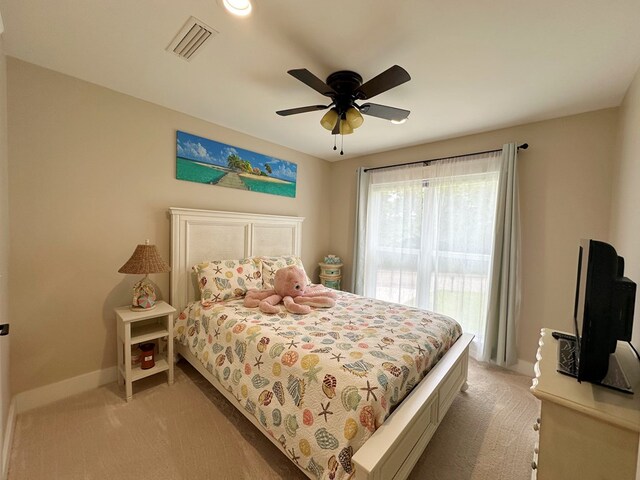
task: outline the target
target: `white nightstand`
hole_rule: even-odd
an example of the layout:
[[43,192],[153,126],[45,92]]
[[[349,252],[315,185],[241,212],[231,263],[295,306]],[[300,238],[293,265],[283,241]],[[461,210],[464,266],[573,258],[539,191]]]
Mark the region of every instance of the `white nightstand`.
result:
[[[117,325],[118,379],[118,383],[126,386],[126,398],[129,402],[132,397],[132,382],[163,371],[167,371],[168,383],[172,385],[174,376],[173,363],[173,328],[175,309],[164,301],[157,301],[154,309],[147,311],[131,311],[129,306],[119,307],[115,309]],[[139,365],[132,367],[131,349],[132,345],[148,342],[159,339],[167,336],[167,345],[164,351],[160,352],[156,355],[154,368],[142,369]]]

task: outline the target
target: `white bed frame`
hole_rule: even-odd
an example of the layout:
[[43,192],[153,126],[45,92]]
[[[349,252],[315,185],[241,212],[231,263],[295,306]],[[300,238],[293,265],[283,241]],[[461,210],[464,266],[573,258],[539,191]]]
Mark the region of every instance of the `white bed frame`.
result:
[[[175,208],[170,208],[172,240],[171,255],[171,304],[181,313],[189,302],[199,299],[197,284],[190,268],[195,264],[212,259],[234,259],[255,256],[300,255],[302,226],[304,218]],[[469,348],[473,335],[464,334],[376,431],[352,457],[356,470],[355,480],[399,480],[407,478],[459,391],[466,390]],[[176,351],[192,365],[262,432],[262,427],[255,417],[239,406],[237,399],[220,384],[217,380],[186,347],[176,343]],[[286,456],[285,451],[275,438],[265,434]],[[311,478],[310,473],[301,468],[302,472]]]

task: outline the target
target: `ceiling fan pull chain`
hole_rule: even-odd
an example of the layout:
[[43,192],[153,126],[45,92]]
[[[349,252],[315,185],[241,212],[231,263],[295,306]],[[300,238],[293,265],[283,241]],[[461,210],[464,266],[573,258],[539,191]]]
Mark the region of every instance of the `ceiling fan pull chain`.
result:
[[336,135],[333,135],[334,140],[334,144],[333,149],[334,151],[337,150],[336,141]]
[[341,148],[340,155],[341,155],[345,154],[343,152],[343,147],[344,135],[341,135]]

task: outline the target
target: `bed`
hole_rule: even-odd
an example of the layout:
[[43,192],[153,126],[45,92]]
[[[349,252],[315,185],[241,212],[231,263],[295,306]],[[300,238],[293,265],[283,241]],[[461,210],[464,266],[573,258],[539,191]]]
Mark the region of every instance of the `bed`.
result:
[[332,309],[316,309],[307,315],[278,314],[268,315],[243,307],[241,298],[217,303],[199,302],[200,292],[192,266],[211,259],[239,259],[268,256],[300,256],[303,218],[171,208],[172,244],[171,303],[181,313],[176,323],[176,351],[189,362],[310,478],[331,479],[401,479],[407,477],[460,389],[466,388],[469,345],[473,337],[460,331],[459,325],[447,317],[400,305],[386,303],[342,292]]

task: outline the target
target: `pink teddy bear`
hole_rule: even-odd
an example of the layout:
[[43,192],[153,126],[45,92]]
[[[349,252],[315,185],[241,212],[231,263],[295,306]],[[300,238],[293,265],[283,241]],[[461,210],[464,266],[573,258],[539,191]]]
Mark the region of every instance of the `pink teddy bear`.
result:
[[333,307],[335,303],[336,293],[321,286],[306,287],[306,274],[303,270],[295,266],[289,266],[276,271],[273,289],[260,290],[256,289],[250,290],[245,294],[244,307],[259,307],[262,312],[272,314],[278,313],[280,310],[276,305],[283,301],[285,307],[289,312],[297,314],[306,314],[311,311],[311,307]]

